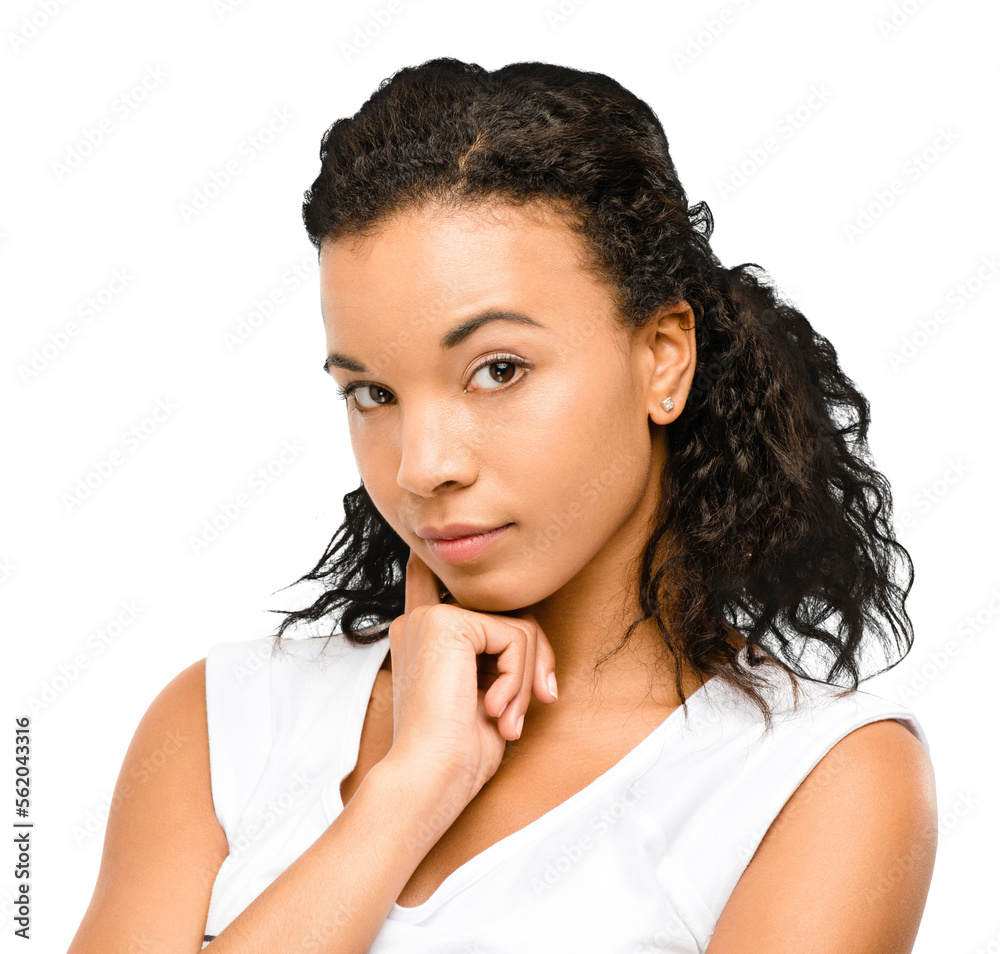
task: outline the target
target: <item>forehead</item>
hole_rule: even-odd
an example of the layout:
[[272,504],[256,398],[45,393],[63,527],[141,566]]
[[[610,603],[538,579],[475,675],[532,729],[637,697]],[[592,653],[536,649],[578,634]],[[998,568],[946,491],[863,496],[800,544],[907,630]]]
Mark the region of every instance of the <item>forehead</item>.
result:
[[552,307],[568,295],[607,297],[607,291],[588,267],[586,243],[555,210],[536,202],[522,207],[493,204],[456,208],[422,206],[391,216],[372,237],[348,237],[323,244],[320,257],[320,278],[323,318],[329,332],[337,328],[349,333],[352,316],[363,314],[368,321],[381,315],[396,322],[420,312],[430,322],[436,314],[443,321],[467,311],[493,306],[528,308]]

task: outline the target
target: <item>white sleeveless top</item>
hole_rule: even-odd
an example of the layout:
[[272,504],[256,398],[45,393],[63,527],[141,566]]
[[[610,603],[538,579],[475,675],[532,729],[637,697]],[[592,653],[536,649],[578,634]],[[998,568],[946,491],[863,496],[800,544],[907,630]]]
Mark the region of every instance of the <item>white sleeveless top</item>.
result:
[[[680,706],[607,772],[549,812],[469,860],[445,879],[429,899],[415,907],[393,906],[369,950],[370,954],[528,954],[553,951],[704,954],[727,900],[773,819],[809,772],[832,746],[855,728],[881,719],[897,719],[929,748],[923,729],[908,707],[859,690],[837,700],[834,687],[803,680],[798,713],[790,713],[791,690],[784,676],[774,680],[775,729],[765,736],[759,709],[716,677],[688,697],[688,718]],[[211,646],[206,657],[206,692],[212,793],[216,812],[231,849],[215,880],[205,930],[207,940],[218,934],[327,829],[343,808],[339,784],[356,766],[364,717],[378,671],[388,652],[389,639],[358,646],[339,634],[331,638],[284,639],[272,656],[274,637]]]

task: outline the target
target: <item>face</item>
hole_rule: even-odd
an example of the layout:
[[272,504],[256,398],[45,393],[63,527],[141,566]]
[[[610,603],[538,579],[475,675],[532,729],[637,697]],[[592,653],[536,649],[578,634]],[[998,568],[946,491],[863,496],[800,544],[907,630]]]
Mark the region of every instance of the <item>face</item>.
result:
[[[324,243],[320,258],[321,297],[331,377],[349,393],[346,400],[351,442],[361,478],[375,506],[395,532],[426,562],[463,606],[496,613],[535,604],[566,588],[604,586],[645,543],[667,453],[663,424],[680,414],[694,368],[693,333],[680,330],[686,304],[637,331],[618,327],[610,289],[584,267],[584,242],[554,212],[538,204],[520,208],[491,204],[454,211],[428,206],[397,214],[375,237]],[[442,547],[417,533],[450,524],[506,529],[481,551],[461,544]],[[675,410],[665,413],[658,401],[670,394]]]

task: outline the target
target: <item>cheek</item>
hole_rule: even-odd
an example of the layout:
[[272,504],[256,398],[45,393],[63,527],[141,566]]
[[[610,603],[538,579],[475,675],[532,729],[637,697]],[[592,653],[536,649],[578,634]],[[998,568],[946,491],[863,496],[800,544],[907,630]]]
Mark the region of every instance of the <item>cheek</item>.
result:
[[553,535],[555,526],[564,542],[571,538],[582,541],[620,523],[621,518],[632,512],[647,487],[651,458],[648,424],[627,382],[618,378],[598,380],[591,376],[592,387],[582,388],[571,382],[553,390],[534,406],[518,435],[516,457],[508,471],[520,489],[519,505],[533,515],[531,521],[533,534]]
[[360,476],[368,493],[376,507],[387,519],[393,516],[392,508],[394,489],[398,491],[397,475],[398,471],[398,458],[393,465],[393,455],[383,442],[373,441],[357,435],[352,427],[351,440],[353,454]]
[[584,367],[562,378],[530,408],[531,432],[522,438],[543,460],[570,473],[585,472],[600,468],[602,460],[615,450],[642,454],[642,444],[649,444],[649,433],[645,415],[640,408],[630,381],[622,374],[612,373],[605,363],[596,367]]

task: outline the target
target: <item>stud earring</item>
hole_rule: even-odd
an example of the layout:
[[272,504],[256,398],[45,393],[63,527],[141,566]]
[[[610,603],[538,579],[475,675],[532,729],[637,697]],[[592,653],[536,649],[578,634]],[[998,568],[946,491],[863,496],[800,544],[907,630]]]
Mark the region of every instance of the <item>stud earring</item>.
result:
[[674,407],[674,403],[671,397],[668,396],[660,402],[666,411],[671,411]]

